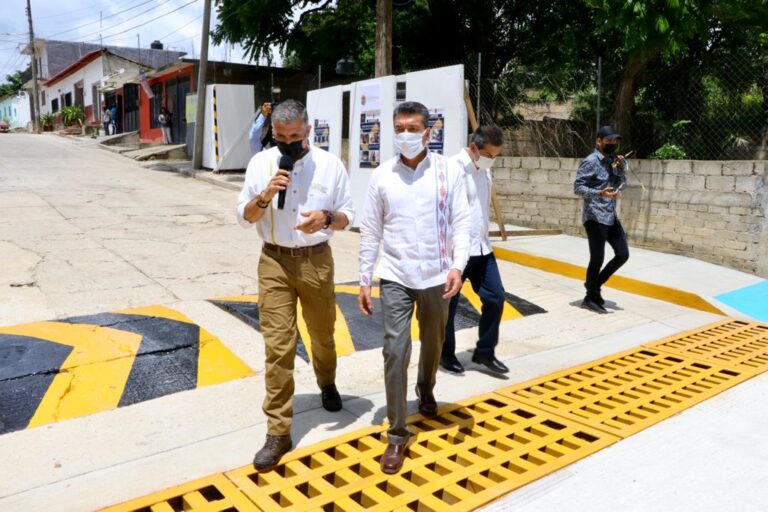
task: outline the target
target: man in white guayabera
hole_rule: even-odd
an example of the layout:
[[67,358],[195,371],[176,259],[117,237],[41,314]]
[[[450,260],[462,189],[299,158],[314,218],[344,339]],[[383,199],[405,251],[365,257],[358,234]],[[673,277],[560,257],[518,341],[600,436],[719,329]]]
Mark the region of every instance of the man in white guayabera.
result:
[[[374,275],[380,279],[380,293],[384,324],[384,357],[387,412],[389,421],[388,444],[381,460],[382,472],[396,474],[402,465],[410,433],[406,425],[407,369],[412,354],[411,319],[416,305],[421,345],[416,390],[419,412],[426,417],[437,416],[437,406],[433,392],[444,337],[450,298],[459,292],[469,251],[471,221],[462,169],[457,164],[427,148],[429,111],[425,106],[416,102],[404,102],[395,109],[394,117],[396,157],[380,165],[371,176],[360,228],[360,285],[359,306],[364,315],[372,315],[371,285]],[[381,259],[375,263],[381,245]]]

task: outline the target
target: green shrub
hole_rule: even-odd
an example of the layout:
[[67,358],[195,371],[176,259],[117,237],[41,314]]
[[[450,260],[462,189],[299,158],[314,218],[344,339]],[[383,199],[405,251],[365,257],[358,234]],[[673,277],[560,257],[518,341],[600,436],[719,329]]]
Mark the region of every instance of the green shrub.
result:
[[51,113],[45,113],[47,114],[44,114],[40,117],[40,121],[43,126],[52,126],[55,118],[53,114]]
[[82,124],[85,118],[83,110],[79,105],[73,105],[64,107],[60,111],[64,125],[68,126],[76,124]]
[[663,145],[648,156],[649,159],[672,160],[683,160],[688,159],[686,152],[681,147],[671,143],[666,143]]

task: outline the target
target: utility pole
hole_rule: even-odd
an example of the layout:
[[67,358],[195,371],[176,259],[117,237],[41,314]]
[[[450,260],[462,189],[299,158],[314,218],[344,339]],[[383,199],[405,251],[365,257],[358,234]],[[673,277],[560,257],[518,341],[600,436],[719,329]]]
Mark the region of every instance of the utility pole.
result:
[[197,85],[197,99],[194,148],[193,155],[193,169],[202,169],[204,128],[205,116],[206,80],[208,57],[209,31],[211,6],[211,0],[205,0],[204,9],[201,43]]
[[375,67],[375,77],[392,75],[392,15],[393,11],[392,0],[377,0],[376,6],[377,18],[376,32]]
[[32,64],[31,63],[33,83],[33,99],[31,103],[31,115],[33,124],[34,132],[40,134],[39,117],[40,108],[39,105],[39,96],[36,46],[35,48],[31,6],[30,0],[27,0],[27,11],[29,30],[29,39],[30,43]]

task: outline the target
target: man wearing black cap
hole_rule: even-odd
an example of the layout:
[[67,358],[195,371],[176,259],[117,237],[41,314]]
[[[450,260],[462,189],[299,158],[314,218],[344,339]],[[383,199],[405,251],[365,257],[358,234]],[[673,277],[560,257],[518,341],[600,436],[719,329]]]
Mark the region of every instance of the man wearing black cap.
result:
[[[590,259],[586,276],[586,296],[580,306],[598,313],[607,313],[601,293],[601,286],[630,258],[626,235],[616,213],[616,202],[626,182],[624,157],[615,155],[621,136],[610,126],[603,126],[597,131],[596,150],[581,162],[574,185],[574,192],[584,198],[583,221],[589,241]],[[606,241],[610,244],[614,252],[614,258],[601,270],[604,259]]]

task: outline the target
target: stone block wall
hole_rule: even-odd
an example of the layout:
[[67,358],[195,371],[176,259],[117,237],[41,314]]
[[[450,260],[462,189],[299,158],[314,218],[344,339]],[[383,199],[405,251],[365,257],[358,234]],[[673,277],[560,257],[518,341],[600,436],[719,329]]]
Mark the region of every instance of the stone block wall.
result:
[[[693,257],[768,278],[768,161],[681,161],[631,160],[627,186],[619,203],[619,215],[630,239],[630,245]],[[582,199],[573,194],[573,184],[580,159],[537,157],[502,157],[492,172],[505,222],[533,228],[557,228],[568,234],[585,236],[581,221]]]

